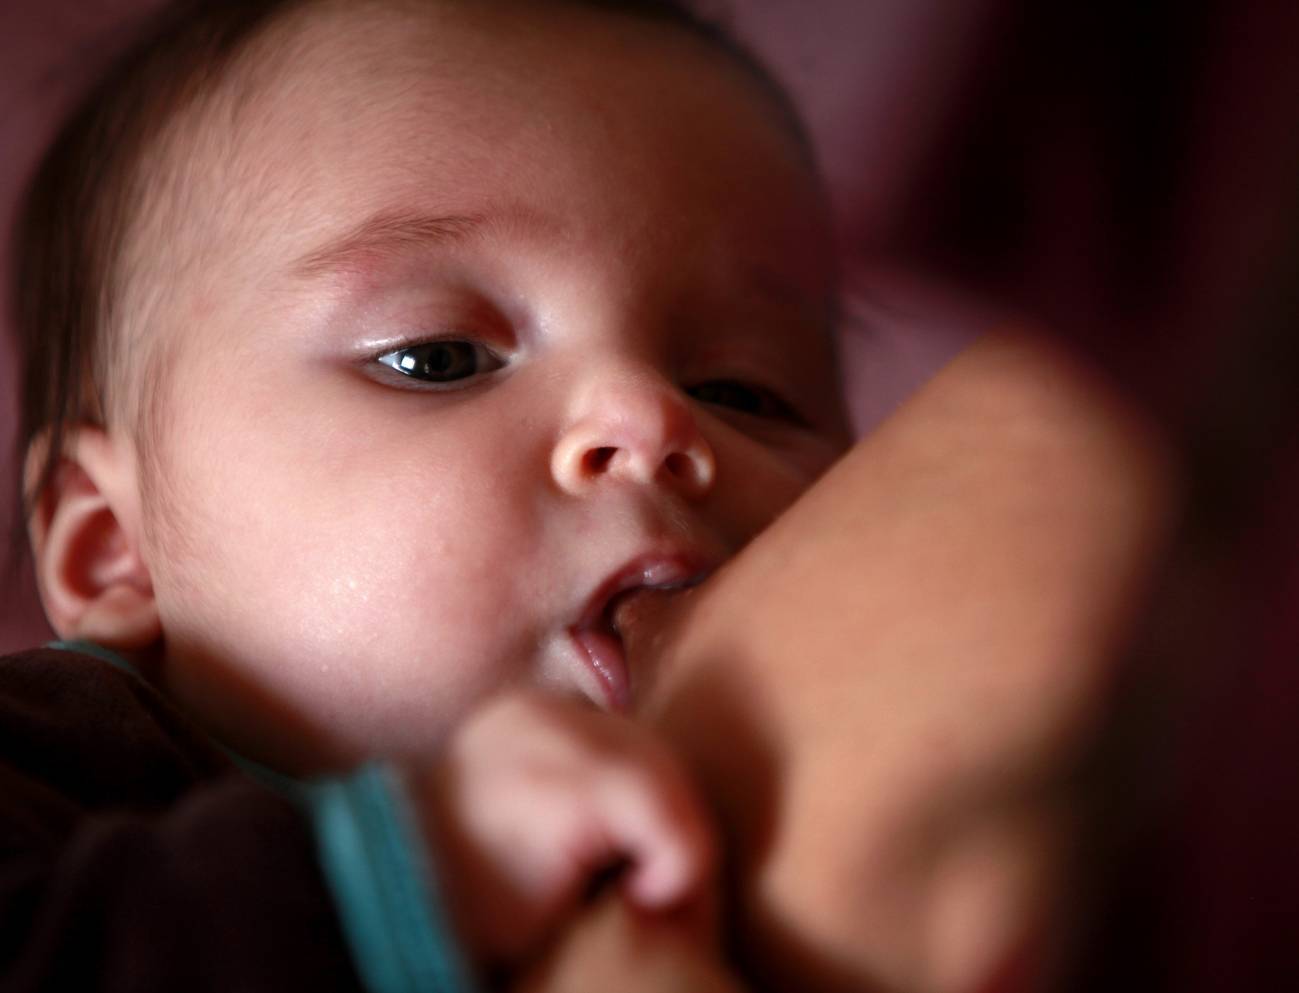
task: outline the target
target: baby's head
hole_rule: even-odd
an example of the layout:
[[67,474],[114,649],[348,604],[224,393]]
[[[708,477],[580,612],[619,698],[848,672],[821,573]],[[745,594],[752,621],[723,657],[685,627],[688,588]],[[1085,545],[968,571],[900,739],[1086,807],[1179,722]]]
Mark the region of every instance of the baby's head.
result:
[[823,198],[791,115],[757,68],[665,3],[600,0],[301,0],[285,3],[209,3],[73,122],[34,190],[21,245],[20,316],[28,354],[26,438],[33,541],[45,610],[58,633],[129,652],[178,702],[229,744],[273,764],[307,769],[425,748],[482,696],[509,684],[536,683],[621,707],[635,690],[609,619],[611,600],[635,584],[687,584],[721,564],[802,492],[846,444],[832,339],[834,282]]

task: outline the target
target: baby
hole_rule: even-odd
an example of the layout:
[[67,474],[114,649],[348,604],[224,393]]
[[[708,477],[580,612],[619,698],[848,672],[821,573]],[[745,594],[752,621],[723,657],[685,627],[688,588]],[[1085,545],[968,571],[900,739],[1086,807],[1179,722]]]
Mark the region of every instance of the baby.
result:
[[[667,752],[627,716],[650,673],[629,671],[618,631],[619,611],[642,591],[701,582],[778,515],[843,451],[849,436],[835,368],[833,267],[823,197],[793,116],[763,72],[716,33],[664,1],[265,2],[191,4],[103,87],[64,133],[32,191],[18,254],[31,536],[43,601],[54,630],[80,654],[27,653],[0,666],[5,713],[25,714],[0,760],[11,830],[1,891],[6,981],[24,984],[345,988],[356,981],[329,939],[336,913],[363,983],[390,990],[514,976],[602,871],[625,863],[628,895],[647,909],[707,902],[711,834],[697,798]],[[233,772],[211,741],[260,768],[293,802]],[[441,943],[437,890],[469,966]],[[155,689],[85,654],[124,661]]]

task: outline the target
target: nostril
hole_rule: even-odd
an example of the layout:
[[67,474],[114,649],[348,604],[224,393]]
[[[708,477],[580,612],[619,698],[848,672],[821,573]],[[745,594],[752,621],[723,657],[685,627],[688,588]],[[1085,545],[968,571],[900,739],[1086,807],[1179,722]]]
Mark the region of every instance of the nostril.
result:
[[701,492],[707,490],[711,484],[712,468],[712,460],[704,455],[681,452],[672,452],[664,459],[664,467],[668,475],[691,492]]
[[609,447],[599,447],[591,449],[586,453],[583,462],[588,473],[602,473],[609,467],[617,450],[616,447]]
[[693,482],[696,474],[696,469],[693,459],[681,452],[672,452],[665,459],[665,467],[669,474],[681,480]]

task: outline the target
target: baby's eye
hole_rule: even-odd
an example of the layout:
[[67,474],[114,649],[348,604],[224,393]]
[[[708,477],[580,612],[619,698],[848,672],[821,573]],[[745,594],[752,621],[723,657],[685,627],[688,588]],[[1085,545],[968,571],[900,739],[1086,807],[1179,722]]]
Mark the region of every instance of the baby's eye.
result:
[[759,417],[802,423],[802,418],[782,399],[769,389],[732,380],[717,380],[703,383],[687,388],[687,394],[701,402],[726,408]]
[[376,357],[379,362],[413,379],[423,382],[438,384],[455,382],[502,368],[504,363],[486,347],[476,342],[457,339],[444,339],[403,347]]

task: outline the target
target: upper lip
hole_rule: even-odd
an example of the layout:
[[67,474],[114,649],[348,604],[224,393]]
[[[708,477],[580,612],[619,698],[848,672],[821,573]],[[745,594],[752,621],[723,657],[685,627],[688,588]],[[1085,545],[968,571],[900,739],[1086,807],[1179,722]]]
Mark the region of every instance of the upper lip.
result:
[[578,631],[604,627],[615,635],[619,635],[613,616],[618,599],[631,591],[644,588],[666,590],[688,587],[703,581],[715,569],[715,564],[701,555],[676,551],[639,554],[608,576],[593,592],[573,629]]

